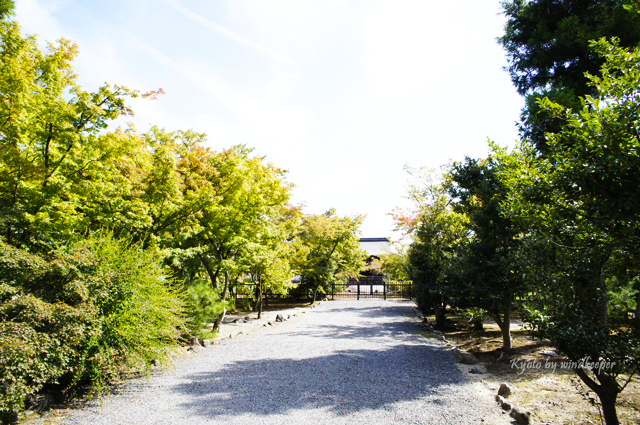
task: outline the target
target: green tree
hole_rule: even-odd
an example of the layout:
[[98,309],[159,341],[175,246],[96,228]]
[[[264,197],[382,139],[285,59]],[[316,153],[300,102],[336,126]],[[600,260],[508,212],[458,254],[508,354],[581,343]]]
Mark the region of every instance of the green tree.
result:
[[640,16],[625,9],[626,0],[509,0],[502,3],[507,22],[504,35],[498,39],[506,51],[509,64],[508,68],[511,78],[519,93],[526,96],[526,105],[523,110],[521,131],[524,137],[535,142],[538,149],[543,152],[546,148],[545,133],[558,131],[561,124],[537,105],[537,99],[548,97],[568,108],[580,109],[579,97],[594,93],[584,73],[596,74],[604,61],[589,48],[589,42],[604,37],[618,37],[622,46],[636,46],[640,41]]
[[[206,187],[210,194],[208,201],[195,217],[197,222],[184,235],[179,247],[197,255],[205,269],[213,288],[218,288],[220,277],[225,276],[221,294],[222,301],[226,301],[229,285],[229,273],[238,268],[240,263],[244,262],[243,256],[248,254],[246,247],[257,242],[265,222],[276,218],[287,204],[290,196],[290,186],[285,180],[285,172],[269,163],[261,157],[251,157],[250,150],[240,146],[217,153],[203,151]],[[221,315],[214,326],[216,329],[222,319]]]
[[136,172],[136,156],[145,155],[138,137],[131,131],[104,132],[111,121],[132,112],[125,103],[126,98],[140,96],[137,92],[125,88],[104,86],[94,93],[84,91],[77,85],[71,62],[77,54],[76,44],[62,38],[57,45],[50,44],[45,54],[38,49],[35,37],[21,37],[19,25],[12,22],[0,22],[0,181],[0,232],[9,244],[28,244],[34,246],[54,240],[65,240],[77,231],[85,231],[90,222],[96,220],[92,215],[96,204],[110,205],[109,213],[127,212],[119,217],[128,220],[133,228],[143,225],[146,217],[136,193],[124,196],[122,191],[127,189],[126,170]]
[[0,0],[0,20],[5,20],[10,16],[14,15],[15,6],[14,1],[15,0]]
[[639,124],[640,52],[636,49],[629,51],[614,44],[601,41],[593,44],[594,51],[605,59],[600,76],[588,76],[596,95],[583,98],[583,108],[577,113],[547,99],[540,106],[564,123],[562,131],[549,136],[548,154],[540,157],[532,143],[523,142],[514,154],[499,153],[504,167],[498,174],[512,190],[507,205],[513,218],[521,221],[530,231],[525,235],[521,252],[521,264],[534,288],[529,296],[529,317],[539,336],[548,338],[573,361],[586,360],[605,362],[606,368],[599,369],[577,368],[576,373],[601,399],[606,424],[618,424],[615,405],[617,396],[640,367],[640,323],[637,310],[620,313],[608,297],[613,293],[620,293],[637,275],[640,263],[640,195]]
[[453,304],[453,298],[454,288],[458,282],[454,274],[450,273],[457,252],[457,248],[466,236],[465,217],[453,211],[443,190],[438,190],[435,197],[422,206],[420,213],[420,222],[415,233],[414,242],[410,245],[408,253],[410,268],[410,277],[416,288],[418,306],[424,313],[433,308],[437,326],[443,330],[445,323],[447,305]]
[[416,213],[408,215],[403,213],[401,217],[395,217],[396,222],[410,229],[413,240],[407,251],[410,278],[415,286],[418,306],[424,313],[434,311],[437,327],[444,328],[447,306],[452,304],[458,281],[453,270],[457,248],[467,236],[465,225],[466,217],[452,210],[451,201],[445,187],[442,174],[438,175],[433,171],[409,170],[417,181],[410,187],[409,196],[416,205]]
[[393,279],[405,281],[410,279],[409,275],[410,271],[410,266],[408,260],[408,246],[396,243],[392,243],[392,248],[388,251],[380,255],[381,261],[381,269],[384,274],[387,275]]
[[517,248],[519,231],[515,224],[503,211],[503,204],[508,195],[508,187],[497,178],[496,171],[500,166],[492,156],[484,160],[478,160],[467,157],[463,163],[457,163],[452,166],[448,188],[450,194],[454,200],[453,209],[467,218],[466,224],[470,234],[459,253],[459,269],[463,276],[461,283],[466,289],[467,303],[486,310],[500,327],[503,338],[503,351],[511,351],[510,329],[511,313],[517,296],[522,295],[525,288],[521,274],[517,270],[514,254]]
[[299,212],[297,208],[285,206],[279,214],[263,221],[248,244],[243,248],[243,260],[246,264],[245,268],[255,286],[256,303],[255,308],[260,319],[263,307],[263,295],[268,292],[274,294],[286,295],[293,285],[292,280],[294,276],[293,265],[294,250],[291,242],[297,229]]
[[296,239],[295,267],[302,280],[303,285],[310,287],[312,294],[312,303],[316,301],[318,292],[322,290],[325,294],[330,285],[338,279],[346,277],[355,277],[363,267],[366,256],[365,252],[360,248],[358,232],[364,216],[348,217],[341,217],[336,215],[335,210],[331,209],[322,215],[304,215]]
[[206,135],[189,130],[168,132],[153,126],[145,136],[145,150],[150,153],[148,163],[139,165],[143,170],[139,183],[140,187],[136,189],[140,200],[145,203],[149,220],[148,225],[140,229],[141,233],[140,237],[150,244],[170,249],[177,246],[185,234],[193,230],[197,224],[200,216],[206,207],[216,203],[220,199],[215,195],[211,182],[217,172],[212,159],[215,154],[203,146],[206,141]]

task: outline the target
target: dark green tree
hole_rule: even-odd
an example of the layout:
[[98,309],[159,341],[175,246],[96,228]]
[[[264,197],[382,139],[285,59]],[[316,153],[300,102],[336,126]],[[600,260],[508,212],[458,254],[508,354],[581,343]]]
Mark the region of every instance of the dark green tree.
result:
[[537,99],[546,96],[566,107],[576,110],[580,108],[579,97],[594,93],[584,73],[596,74],[604,61],[590,50],[588,42],[605,37],[618,37],[622,46],[636,46],[640,41],[640,16],[625,9],[626,0],[510,0],[502,3],[507,20],[504,35],[498,39],[507,53],[510,76],[519,93],[526,97],[526,103],[521,116],[521,132],[524,137],[535,142],[538,150],[544,152],[546,148],[545,133],[559,131],[561,124],[538,106]]
[[488,312],[500,327],[503,337],[503,350],[507,351],[511,350],[511,339],[510,334],[511,314],[516,297],[524,290],[523,280],[515,265],[514,255],[518,242],[518,230],[510,218],[504,214],[502,204],[508,196],[508,188],[497,177],[496,170],[499,166],[493,156],[481,161],[467,157],[464,162],[454,164],[450,174],[449,192],[454,200],[453,207],[455,211],[466,216],[466,223],[470,236],[460,251],[458,269],[463,275],[459,282],[464,286],[467,302]]
[[640,165],[638,154],[640,148],[640,53],[638,49],[628,50],[602,40],[593,44],[594,51],[606,59],[600,74],[589,78],[597,95],[584,97],[582,109],[576,113],[546,99],[539,104],[542,108],[565,123],[560,132],[548,136],[548,154],[540,156],[531,142],[523,142],[513,155],[500,154],[502,166],[499,175],[511,189],[506,206],[514,220],[522,221],[524,228],[520,262],[532,287],[527,299],[529,322],[533,324],[538,336],[548,339],[579,366],[581,361],[599,362],[599,367],[578,366],[576,372],[586,385],[599,396],[607,425],[619,423],[616,413],[616,398],[640,368],[640,322],[637,305],[633,298],[640,264]]
[[466,233],[462,222],[463,218],[453,212],[450,208],[441,209],[437,205],[422,217],[430,219],[421,222],[417,229],[407,254],[409,266],[408,271],[409,276],[415,286],[417,304],[419,309],[424,313],[433,312],[436,322],[436,327],[443,329],[445,325],[447,307],[455,304],[454,294],[456,283],[458,283],[457,275],[449,272],[452,265],[455,261],[456,249]]

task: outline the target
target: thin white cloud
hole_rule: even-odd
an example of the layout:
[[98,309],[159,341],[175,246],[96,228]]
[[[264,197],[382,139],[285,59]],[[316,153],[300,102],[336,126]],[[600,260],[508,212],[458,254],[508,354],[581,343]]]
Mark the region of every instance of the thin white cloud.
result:
[[168,4],[183,15],[188,18],[242,46],[248,48],[258,51],[272,58],[286,63],[293,64],[293,60],[267,46],[265,46],[249,38],[239,34],[221,25],[217,24],[194,12],[185,7],[177,0],[167,0]]
[[325,31],[333,27],[332,17],[338,16],[336,10],[344,0],[301,1],[297,0],[227,0],[230,17],[236,25],[245,29],[268,45],[274,47],[279,51],[294,57],[299,61],[314,55],[313,51],[317,46],[318,40],[326,40],[327,36]]
[[16,2],[15,13],[15,19],[23,28],[24,32],[31,34],[37,34],[39,43],[44,45],[46,41],[52,42],[59,39],[64,36],[62,29],[57,21],[52,15],[57,9],[61,8],[64,4],[58,4],[61,2],[51,1],[25,0],[20,0]]
[[[272,148],[280,148],[285,149],[305,137],[309,132],[310,120],[306,111],[300,107],[283,104],[245,93],[241,90],[214,76],[210,69],[201,63],[195,61],[181,62],[167,56],[151,46],[145,44],[137,40],[138,46],[161,63],[184,76],[197,86],[212,99],[224,107],[230,114],[225,118],[232,121],[225,123],[225,133],[229,134],[229,127],[233,126],[238,133],[250,144],[257,140],[267,141]],[[198,129],[203,132],[207,129]],[[199,100],[204,97],[198,96]]]

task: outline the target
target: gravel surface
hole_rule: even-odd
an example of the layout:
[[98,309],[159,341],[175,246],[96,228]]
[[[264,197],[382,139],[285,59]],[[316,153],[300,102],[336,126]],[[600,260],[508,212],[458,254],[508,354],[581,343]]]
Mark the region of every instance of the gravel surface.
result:
[[324,302],[316,308],[296,311],[297,315],[284,322],[253,330],[249,335],[241,335],[179,360],[170,371],[130,382],[121,393],[89,404],[85,408],[71,412],[64,423],[93,425],[138,424],[278,424],[373,424],[497,424],[490,392],[480,383],[470,381],[455,365],[443,342],[422,337],[413,303],[402,301],[362,300]]

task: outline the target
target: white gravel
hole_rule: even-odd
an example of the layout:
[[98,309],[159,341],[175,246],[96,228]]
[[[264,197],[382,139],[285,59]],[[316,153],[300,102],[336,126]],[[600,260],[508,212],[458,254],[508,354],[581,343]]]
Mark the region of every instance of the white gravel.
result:
[[154,374],[151,378],[132,381],[122,393],[90,404],[67,417],[65,423],[94,425],[139,424],[272,424],[276,425],[335,424],[465,424],[496,423],[492,418],[496,408],[491,404],[489,391],[480,383],[470,381],[455,365],[443,342],[421,337],[413,302],[402,301],[361,300],[357,301],[330,301],[284,322],[224,342],[177,361],[170,372]]

